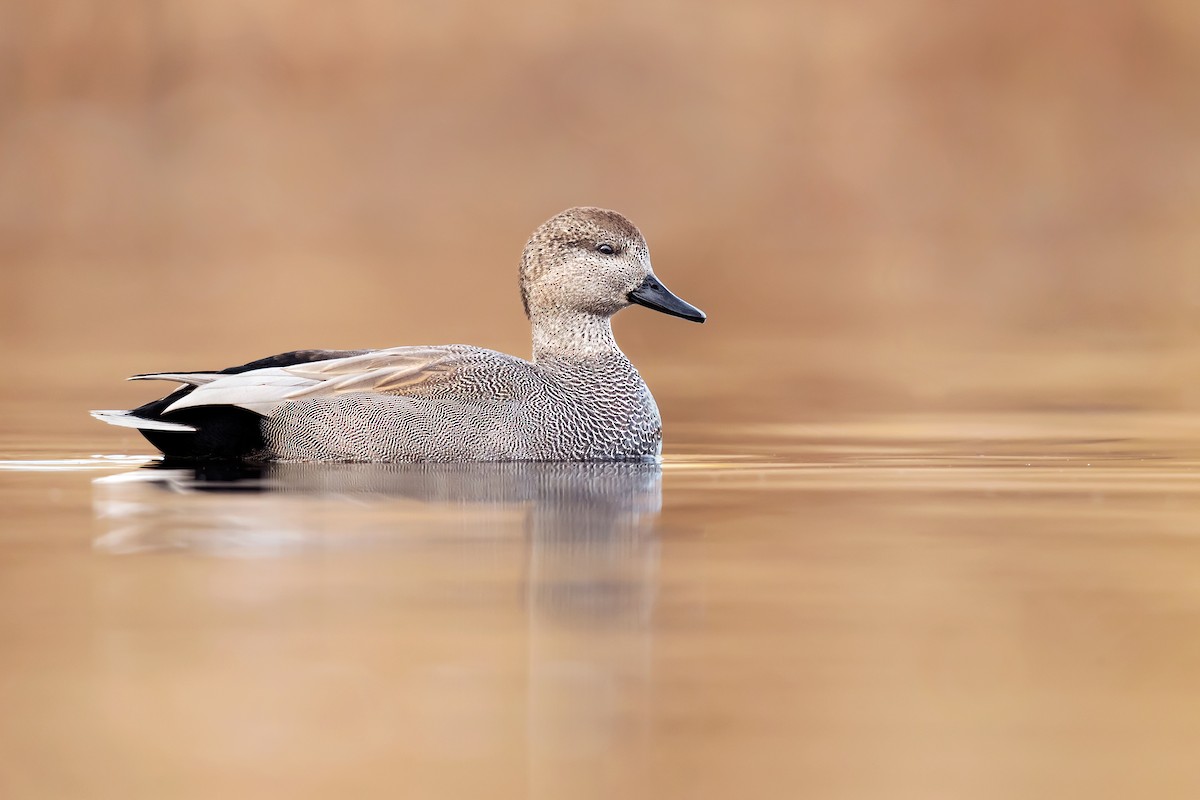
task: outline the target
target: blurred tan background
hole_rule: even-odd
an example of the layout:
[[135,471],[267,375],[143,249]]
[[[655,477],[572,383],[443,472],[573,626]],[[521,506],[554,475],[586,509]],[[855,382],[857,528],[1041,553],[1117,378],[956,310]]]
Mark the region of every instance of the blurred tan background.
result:
[[295,347],[357,347],[462,341],[528,354],[528,333],[514,282],[523,240],[540,221],[570,204],[601,204],[627,213],[648,235],[658,274],[682,296],[710,312],[703,328],[635,309],[617,319],[620,342],[649,379],[669,420],[815,418],[837,411],[1200,406],[1200,4],[1178,0],[1009,2],[478,2],[24,2],[0,1],[0,339],[7,367],[0,398],[15,408],[52,405],[62,427],[90,429],[82,409],[140,403],[152,388],[120,381],[137,371],[220,367]]

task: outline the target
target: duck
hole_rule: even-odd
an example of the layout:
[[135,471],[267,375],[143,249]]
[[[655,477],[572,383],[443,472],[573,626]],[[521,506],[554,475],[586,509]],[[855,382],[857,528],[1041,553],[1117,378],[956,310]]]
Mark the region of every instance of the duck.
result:
[[706,313],[672,293],[655,274],[644,234],[619,212],[595,207],[573,207],[553,216],[537,228],[524,246],[519,271],[520,297],[532,330],[532,358],[526,359],[471,345],[405,346],[371,350],[295,350],[220,370],[159,372],[134,375],[131,380],[167,380],[180,385],[171,393],[131,410],[92,410],[99,421],[136,429],[168,459],[273,462],[658,462],[662,451],[662,419],[649,387],[614,339],[611,317],[633,304],[701,324]]

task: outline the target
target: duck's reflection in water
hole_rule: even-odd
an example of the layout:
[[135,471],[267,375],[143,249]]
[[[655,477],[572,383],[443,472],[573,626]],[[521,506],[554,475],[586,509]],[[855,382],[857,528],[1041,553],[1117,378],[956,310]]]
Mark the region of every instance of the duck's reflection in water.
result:
[[[94,544],[104,554],[172,552],[207,556],[179,562],[163,601],[187,606],[189,618],[248,601],[275,620],[301,618],[299,630],[321,632],[313,641],[344,641],[336,656],[359,673],[378,675],[375,717],[395,698],[387,735],[407,738],[397,751],[419,759],[490,759],[501,774],[518,767],[530,796],[552,796],[588,762],[601,772],[614,751],[635,747],[647,729],[652,644],[651,621],[657,590],[660,551],[654,524],[662,503],[661,468],[656,464],[509,464],[320,465],[286,464],[252,467],[162,465],[96,481],[95,512],[103,531]],[[121,570],[121,581],[152,581],[161,590],[168,565],[158,558],[135,570]],[[219,626],[202,628],[199,639],[224,653],[230,639],[244,635]],[[254,632],[253,648],[292,634],[276,622]],[[305,673],[291,660],[277,667],[292,680]],[[321,684],[336,697],[350,689]],[[259,652],[253,669],[267,669]]]
[[162,461],[138,471],[97,479],[94,506],[105,532],[93,542],[97,550],[115,555],[157,551],[185,551],[225,557],[272,557],[347,550],[406,548],[415,544],[475,548],[526,542],[528,549],[527,597],[531,605],[548,613],[569,615],[579,621],[643,617],[651,607],[659,551],[653,523],[661,507],[661,466],[650,463],[320,464],[175,464]]

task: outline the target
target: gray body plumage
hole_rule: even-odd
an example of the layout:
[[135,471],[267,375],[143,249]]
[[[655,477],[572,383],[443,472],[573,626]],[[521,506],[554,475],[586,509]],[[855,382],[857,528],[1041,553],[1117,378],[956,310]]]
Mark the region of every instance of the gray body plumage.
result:
[[[111,424],[137,427],[169,456],[174,446],[186,457],[227,457],[231,449],[243,458],[283,461],[654,461],[662,450],[662,427],[658,409],[646,383],[614,341],[610,317],[634,303],[698,322],[705,314],[671,294],[652,273],[646,241],[635,227],[615,211],[577,207],[555,216],[537,229],[523,251],[520,279],[521,297],[533,330],[533,358],[529,360],[467,345],[404,347],[373,351],[297,351],[218,373],[159,373],[138,378],[161,378],[186,384],[186,389],[131,412],[92,412]],[[225,447],[225,430],[253,441],[244,449]],[[242,422],[249,411],[255,435],[247,436]]]
[[654,459],[661,451],[661,419],[651,393],[630,361],[619,351],[577,362],[545,358],[530,362],[490,350],[465,346],[449,346],[450,365],[440,380],[431,380],[403,395],[360,392],[287,401],[262,421],[267,458],[288,461],[620,461]]

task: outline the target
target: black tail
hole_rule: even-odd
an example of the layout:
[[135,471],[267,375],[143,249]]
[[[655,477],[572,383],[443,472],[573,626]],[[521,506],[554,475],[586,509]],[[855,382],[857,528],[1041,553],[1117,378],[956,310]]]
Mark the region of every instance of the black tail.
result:
[[192,432],[139,429],[143,436],[167,457],[192,460],[245,460],[261,456],[265,447],[261,426],[262,416],[248,410],[232,406],[200,406],[164,413],[167,407],[192,391],[195,387],[185,386],[165,397],[145,404],[131,411],[131,416],[188,425],[196,429]]

